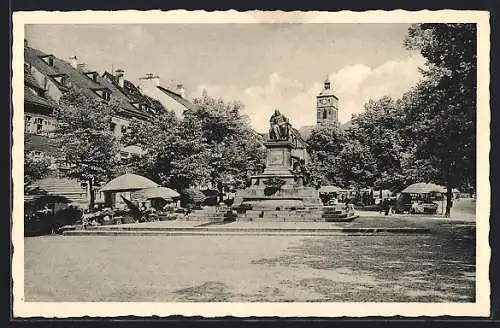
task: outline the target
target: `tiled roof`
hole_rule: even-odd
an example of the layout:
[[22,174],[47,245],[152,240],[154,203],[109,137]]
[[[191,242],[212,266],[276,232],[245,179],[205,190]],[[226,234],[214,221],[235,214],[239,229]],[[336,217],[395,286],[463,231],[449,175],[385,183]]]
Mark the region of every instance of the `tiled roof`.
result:
[[30,103],[47,107],[54,108],[58,106],[53,102],[38,95],[37,95],[31,91],[29,87],[25,85],[24,88],[24,101]]
[[150,116],[150,114],[135,107],[131,103],[132,100],[127,95],[125,91],[117,85],[114,84],[109,78],[114,78],[110,73],[105,72],[102,77],[98,78],[101,84],[111,90],[112,94],[115,98],[115,99],[119,101],[122,106],[122,108],[128,111],[138,115],[145,116]]
[[157,111],[164,111],[166,110],[163,105],[159,101],[141,93],[141,91],[131,82],[127,80],[124,80],[124,87],[122,88],[118,85],[117,78],[108,72],[103,73],[103,77],[107,78],[110,83],[125,96],[127,97],[129,101],[139,104],[143,104]]
[[[40,86],[36,80],[32,75],[28,68],[24,67],[24,101],[30,103],[43,106],[52,108],[56,108],[57,104],[53,101],[41,95],[39,95],[43,93],[44,89]],[[34,89],[35,91],[41,93],[39,94],[35,93],[30,89]]]
[[[48,55],[34,48],[25,47],[25,62],[29,63],[43,74],[49,77],[64,74],[68,77],[72,84],[78,86],[85,95],[94,98],[99,97],[93,90],[105,88],[111,92],[113,98],[119,102],[123,110],[132,114],[139,115],[143,117],[151,116],[150,112],[137,108],[132,104],[142,104],[156,111],[166,110],[162,104],[157,100],[142,94],[138,88],[132,83],[126,80],[124,82],[124,89],[117,84],[116,77],[106,71],[101,77],[98,73],[94,81],[84,73],[94,73],[92,72],[83,72],[73,67],[70,63],[53,56],[53,66],[48,65],[41,57]],[[164,92],[189,109],[192,104],[175,93],[167,89],[163,88]],[[35,78],[27,76],[26,78],[27,84],[36,83]],[[65,90],[66,88],[54,81],[59,88]]]
[[24,83],[32,87],[34,87],[39,89],[43,89],[36,80],[33,76],[30,71],[27,67],[24,67]]
[[101,99],[93,90],[107,88],[118,101],[124,110],[144,116],[145,113],[137,109],[132,105],[127,97],[114,87],[114,85],[96,73],[96,79],[95,81],[85,74],[91,72],[82,72],[76,69],[67,62],[55,57],[53,58],[54,62],[54,66],[50,66],[39,57],[47,55],[46,54],[36,49],[28,47],[25,50],[25,61],[27,61],[43,74],[48,76],[59,75],[63,74],[67,75],[72,84],[76,85],[81,89],[82,93],[89,97]]
[[188,109],[195,109],[195,105],[184,98],[182,97],[178,94],[168,89],[161,86],[156,87],[172,98],[181,104]]
[[24,60],[34,66],[38,70],[45,75],[51,75],[60,74],[60,72],[54,67],[48,65],[44,60],[39,57],[48,55],[36,49],[29,47],[24,47]]
[[58,69],[60,73],[67,75],[72,84],[77,85],[82,91],[86,95],[94,98],[99,97],[91,90],[96,89],[101,89],[105,87],[100,82],[98,74],[97,77],[97,81],[94,81],[90,78],[81,72],[74,68],[68,63],[60,59],[56,58],[54,60],[54,66]]

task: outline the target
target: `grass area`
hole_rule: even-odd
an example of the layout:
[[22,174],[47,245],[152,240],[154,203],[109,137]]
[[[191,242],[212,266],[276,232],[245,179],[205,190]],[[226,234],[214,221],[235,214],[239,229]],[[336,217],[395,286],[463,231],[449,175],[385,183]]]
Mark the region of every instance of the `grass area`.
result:
[[30,301],[99,301],[220,302],[224,301],[255,302],[331,301],[412,302],[473,302],[475,292],[475,253],[474,226],[433,225],[434,234],[416,235],[380,235],[313,237],[285,236],[196,236],[169,237],[155,236],[88,237],[52,236],[25,238],[25,300]]

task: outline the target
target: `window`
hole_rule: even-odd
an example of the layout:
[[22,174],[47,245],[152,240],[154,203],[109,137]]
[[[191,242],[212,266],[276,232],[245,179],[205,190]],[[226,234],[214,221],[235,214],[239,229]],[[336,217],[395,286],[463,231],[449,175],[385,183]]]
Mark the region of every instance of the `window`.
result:
[[44,129],[44,125],[46,124],[46,121],[41,118],[35,118],[35,131],[37,134],[42,133]]
[[25,117],[25,132],[31,133],[31,116],[27,115]]
[[97,82],[97,78],[98,74],[97,72],[86,72],[85,75],[90,79],[95,82]]
[[127,132],[128,131],[128,127],[124,125],[122,125],[121,128],[121,133],[123,134]]
[[31,153],[33,158],[36,159],[40,159],[44,156],[42,156],[42,152],[40,151],[32,151]]
[[65,87],[69,87],[70,85],[71,84],[67,75],[59,75],[57,76],[53,76],[53,79],[60,85]]
[[323,112],[323,119],[327,119],[328,113],[327,114],[327,110],[326,108]]
[[46,64],[50,66],[54,66],[54,56],[52,55],[46,55],[38,57],[41,58]]
[[110,124],[110,130],[114,132],[116,127],[116,123],[112,122]]
[[103,89],[94,89],[94,91],[98,96],[107,101],[109,101],[111,97],[111,94],[109,90]]

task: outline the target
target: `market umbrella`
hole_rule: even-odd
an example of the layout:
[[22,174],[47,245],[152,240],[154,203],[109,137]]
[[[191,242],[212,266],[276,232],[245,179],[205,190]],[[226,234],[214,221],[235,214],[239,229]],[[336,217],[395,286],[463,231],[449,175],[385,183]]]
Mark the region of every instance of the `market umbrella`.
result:
[[156,187],[154,188],[149,188],[144,190],[144,197],[147,199],[161,198],[164,199],[171,199],[175,198],[180,197],[180,194],[174,190],[166,187]]
[[112,180],[105,185],[100,189],[101,192],[105,192],[134,190],[150,188],[158,187],[158,184],[142,176],[128,173],[118,177]]
[[340,192],[341,189],[338,187],[330,185],[326,186],[322,186],[318,191],[321,193],[336,193]]
[[416,183],[409,186],[402,191],[402,193],[410,193],[421,194],[435,192],[441,192],[443,187],[435,184],[429,183]]

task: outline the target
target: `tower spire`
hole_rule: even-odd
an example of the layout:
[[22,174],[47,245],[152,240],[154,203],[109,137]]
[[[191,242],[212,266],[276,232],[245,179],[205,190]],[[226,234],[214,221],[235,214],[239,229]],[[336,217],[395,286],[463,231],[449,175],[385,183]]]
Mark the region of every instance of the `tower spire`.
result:
[[327,73],[326,78],[324,82],[324,88],[325,90],[329,90],[331,85],[329,78],[329,76]]

